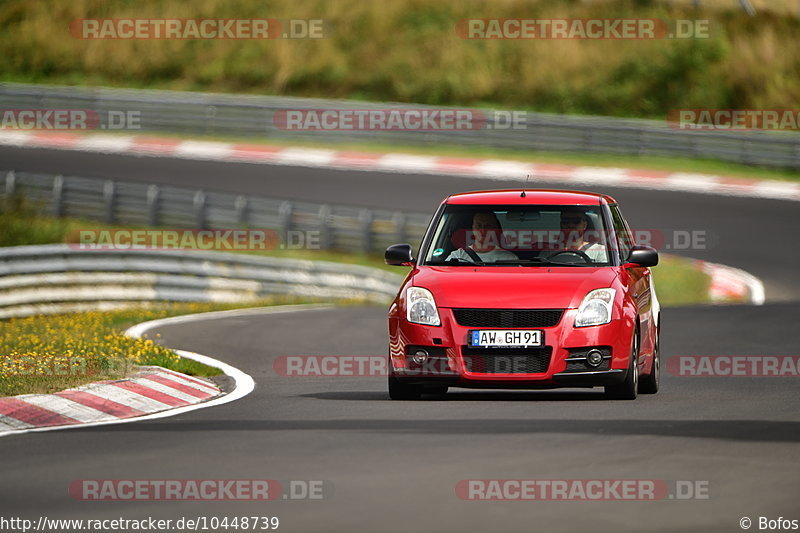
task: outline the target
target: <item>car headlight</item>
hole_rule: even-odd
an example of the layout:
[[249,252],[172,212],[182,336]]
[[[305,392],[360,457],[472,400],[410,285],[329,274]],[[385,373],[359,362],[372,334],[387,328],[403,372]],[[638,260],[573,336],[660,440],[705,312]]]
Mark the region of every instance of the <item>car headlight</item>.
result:
[[579,308],[575,321],[575,327],[582,327],[599,325],[609,323],[612,316],[612,309],[615,297],[615,289],[609,288],[601,288],[589,292],[584,298]]
[[440,326],[440,320],[435,302],[432,294],[429,290],[418,287],[410,287],[407,291],[407,300],[406,304],[407,314],[407,321],[414,323],[435,326]]

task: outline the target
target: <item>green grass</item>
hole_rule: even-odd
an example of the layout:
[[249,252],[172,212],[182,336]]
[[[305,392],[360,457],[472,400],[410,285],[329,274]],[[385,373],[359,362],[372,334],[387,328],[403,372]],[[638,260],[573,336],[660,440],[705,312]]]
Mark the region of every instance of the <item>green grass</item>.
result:
[[[147,229],[146,225],[139,227],[110,225],[94,220],[75,218],[58,218],[37,214],[36,210],[18,199],[14,208],[0,208],[0,247],[62,243],[66,242],[67,235],[78,230],[89,228],[94,230],[133,229]],[[245,253],[291,259],[338,262],[378,268],[397,273],[399,269],[387,265],[383,262],[382,254],[353,253],[328,250],[301,249],[297,250],[276,248],[272,250],[256,251],[231,250],[232,253]]]
[[651,270],[660,304],[664,307],[711,303],[708,294],[711,280],[709,276],[696,268],[692,261],[675,256],[660,254],[659,265]]
[[[132,2],[7,0],[0,4],[0,79],[13,81],[178,89],[457,105],[663,119],[669,110],[683,108],[792,109],[800,99],[800,57],[797,53],[800,21],[784,0],[760,2],[758,15],[749,17],[734,0],[702,1],[702,9],[694,9],[692,1],[626,0],[587,2],[572,0],[397,0],[390,2],[375,0],[272,0],[266,4],[247,0],[198,0],[192,3],[163,0]],[[604,18],[708,19],[712,34],[706,39],[622,40],[465,40],[455,34],[455,22],[468,18]],[[69,33],[69,22],[81,18],[139,18],[233,18],[324,19],[324,39],[275,40],[75,39]]]
[[[219,369],[177,355],[172,349],[158,345],[155,338],[131,339],[123,335],[124,330],[136,323],[172,316],[240,308],[238,304],[200,303],[162,303],[111,312],[93,312],[38,316],[0,320],[0,397],[24,394],[46,394],[96,381],[123,378],[142,366],[157,366],[194,376],[212,377],[222,373]],[[312,300],[290,297],[276,297],[248,303],[249,307],[287,304],[308,303]]]

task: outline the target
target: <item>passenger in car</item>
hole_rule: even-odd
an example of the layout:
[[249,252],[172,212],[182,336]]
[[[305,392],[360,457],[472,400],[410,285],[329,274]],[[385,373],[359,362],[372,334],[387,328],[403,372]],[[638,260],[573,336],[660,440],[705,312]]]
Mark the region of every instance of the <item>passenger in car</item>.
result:
[[591,242],[586,240],[589,223],[589,219],[585,212],[578,210],[564,210],[560,216],[560,224],[561,230],[565,237],[566,247],[567,250],[576,250],[584,252],[592,261],[599,262],[605,262],[608,260],[605,246],[598,242]]

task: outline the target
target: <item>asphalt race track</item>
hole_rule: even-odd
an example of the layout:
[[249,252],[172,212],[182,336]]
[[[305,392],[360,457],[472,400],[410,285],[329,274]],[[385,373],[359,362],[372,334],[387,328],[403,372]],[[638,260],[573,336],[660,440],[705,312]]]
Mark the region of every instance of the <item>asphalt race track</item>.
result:
[[[279,516],[282,531],[740,531],[739,519],[760,517],[800,519],[800,464],[797,460],[800,426],[797,378],[688,378],[662,373],[662,392],[630,402],[608,402],[598,390],[521,391],[505,392],[459,390],[422,402],[390,402],[383,378],[281,377],[272,370],[277,356],[327,354],[373,355],[386,354],[386,324],[382,308],[347,307],[282,314],[243,316],[166,326],[158,330],[165,345],[210,355],[234,365],[256,379],[256,391],[239,401],[156,421],[0,438],[1,515],[61,518]],[[766,286],[766,306],[670,308],[663,311],[662,338],[664,363],[677,355],[798,355],[793,325],[800,313],[796,228],[798,205],[792,202],[610,188],[634,228],[707,231],[709,248],[677,252],[742,268],[760,277]],[[274,196],[396,208],[430,212],[448,192],[519,185],[497,181],[438,176],[386,174],[244,164],[228,164],[0,147],[0,168],[121,178]],[[80,479],[237,479],[324,480],[325,496],[322,500],[268,502],[81,502],[68,496],[69,484]],[[462,501],[454,490],[459,479],[650,479],[707,483],[709,499],[591,502],[514,502]]]

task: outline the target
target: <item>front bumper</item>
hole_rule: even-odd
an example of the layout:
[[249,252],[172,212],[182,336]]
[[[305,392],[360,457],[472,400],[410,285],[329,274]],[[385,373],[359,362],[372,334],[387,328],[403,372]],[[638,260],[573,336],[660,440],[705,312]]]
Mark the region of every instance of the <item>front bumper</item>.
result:
[[[443,385],[472,388],[544,388],[608,386],[624,381],[628,372],[633,323],[625,318],[618,318],[605,325],[580,328],[573,327],[577,309],[566,309],[556,326],[539,328],[544,332],[544,347],[506,351],[492,348],[470,349],[467,345],[468,331],[481,328],[460,326],[449,308],[438,308],[442,326],[427,326],[408,323],[403,316],[389,316],[391,372],[393,376],[405,382],[435,386]],[[606,357],[600,367],[592,367],[585,363],[583,356],[589,348],[600,349]],[[484,362],[475,365],[476,357],[491,361],[503,359],[507,366],[497,365],[489,370]],[[412,355],[421,349],[430,355],[424,364],[414,363]],[[483,349],[488,356],[482,358]]]

